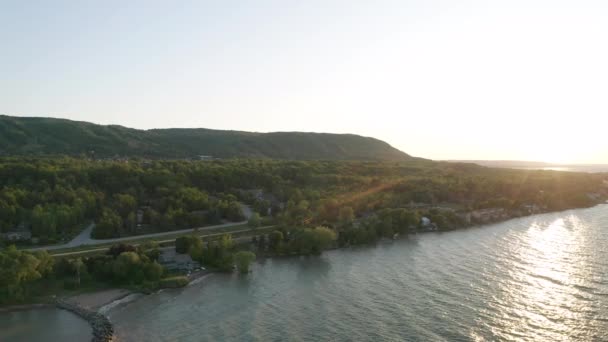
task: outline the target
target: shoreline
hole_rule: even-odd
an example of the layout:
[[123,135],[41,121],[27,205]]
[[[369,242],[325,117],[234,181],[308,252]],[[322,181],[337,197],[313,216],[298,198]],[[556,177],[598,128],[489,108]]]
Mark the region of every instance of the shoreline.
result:
[[103,307],[117,300],[120,300],[132,294],[132,291],[120,288],[116,288],[112,289],[105,289],[83,293],[68,297],[63,297],[63,300],[71,304],[76,305],[88,310],[97,312]]
[[70,303],[62,299],[58,299],[55,305],[57,308],[69,311],[78,316],[87,322],[88,322],[92,329],[92,342],[110,342],[114,340],[114,331],[113,326],[106,316],[95,311],[92,311],[77,304]]
[[[56,308],[71,312],[87,322],[92,329],[92,342],[109,342],[115,340],[115,330],[106,313],[122,303],[131,303],[146,295],[156,294],[164,290],[162,288],[150,293],[141,293],[123,289],[100,290],[81,294],[72,297],[56,298],[53,302],[12,305],[0,308],[0,313],[16,311]],[[472,225],[448,230],[428,231],[420,231],[401,235],[405,236],[426,233],[441,233],[472,229],[478,229],[501,223],[533,216],[550,215],[575,210],[584,210],[608,204],[608,202],[599,202],[592,206],[567,209],[509,217],[493,222]],[[218,272],[213,270],[206,269],[187,275],[189,281],[188,286],[200,283],[209,276]],[[259,259],[298,257],[302,255],[296,254],[290,255],[260,255]],[[345,249],[356,245],[339,247],[333,247],[328,250]]]
[[106,315],[101,309],[106,306],[123,299],[133,294],[131,291],[123,289],[110,289],[81,294],[70,297],[55,299],[54,307],[71,312],[87,322],[92,330],[92,342],[109,342],[114,340],[114,329],[112,323]]
[[475,228],[482,228],[486,226],[508,222],[508,221],[526,218],[534,216],[546,215],[562,213],[569,211],[576,210],[582,210],[589,209],[597,207],[601,205],[608,205],[608,199],[594,204],[589,206],[568,208],[564,209],[552,210],[538,212],[534,213],[519,215],[507,215],[506,217],[496,220],[490,220],[486,222],[473,222],[469,224],[459,227],[447,229],[427,230],[418,230],[409,234],[432,233],[452,232],[453,231],[465,230]]
[[35,303],[31,304],[26,304],[12,305],[4,307],[0,307],[0,313],[6,313],[20,311],[33,310],[38,309],[53,308],[56,306],[55,305],[51,303]]

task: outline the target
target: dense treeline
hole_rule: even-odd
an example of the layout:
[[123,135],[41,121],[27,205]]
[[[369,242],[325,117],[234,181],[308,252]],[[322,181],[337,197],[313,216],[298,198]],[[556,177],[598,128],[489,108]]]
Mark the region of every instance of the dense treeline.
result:
[[298,229],[282,227],[267,235],[254,236],[252,239],[252,244],[257,251],[264,254],[279,255],[319,255],[324,250],[334,246],[337,238],[337,234],[335,230],[322,226],[311,228],[302,228]]
[[46,243],[68,238],[90,221],[95,221],[97,225],[93,233],[94,237],[105,238],[142,233],[152,230],[164,230],[220,223],[224,220],[233,221],[245,220],[243,214],[235,196],[223,192],[224,188],[210,182],[197,179],[188,179],[171,165],[160,164],[150,165],[142,163],[96,162],[74,159],[8,159],[0,161],[0,232],[5,232],[20,226],[29,227],[33,236]]
[[[96,222],[95,237],[110,237],[245,219],[239,203],[248,203],[256,212],[247,220],[252,232],[253,251],[259,254],[280,255],[315,255],[327,248],[367,243],[425,229],[452,229],[476,223],[474,212],[490,213],[498,219],[537,212],[589,206],[608,198],[606,175],[597,174],[491,169],[474,165],[412,161],[403,163],[310,161],[234,160],[200,162],[131,160],[127,161],[97,161],[81,159],[0,158],[0,232],[7,232],[21,227],[27,229],[43,243],[69,237],[91,221]],[[160,264],[158,246],[149,243],[138,247],[119,245],[110,249],[107,254],[81,258],[53,258],[44,252],[29,253],[10,247],[0,251],[0,303],[23,301],[42,286],[48,294],[50,285],[68,289],[99,283],[115,286],[135,286],[142,288],[183,285],[186,279],[168,274]],[[229,234],[209,242],[193,235],[176,239],[176,250],[212,269],[230,271],[236,265],[241,272],[246,273],[255,256],[247,251],[239,251]],[[263,222],[276,224],[276,229],[269,234],[256,234]]]
[[154,289],[160,287],[162,278],[166,271],[157,261],[160,253],[155,243],[146,243],[136,248],[129,245],[115,245],[105,254],[86,257],[54,258],[44,251],[36,252],[21,251],[11,246],[0,252],[0,304],[17,303],[32,299],[37,296],[44,296],[64,290],[71,290],[89,287],[110,286],[136,286],[141,289]]
[[[371,215],[385,221],[380,211],[384,209],[401,209],[409,211],[405,226],[393,217],[396,226],[378,235],[389,235],[390,231],[403,231],[421,216],[436,216],[434,221],[445,222],[440,228],[460,225],[454,212],[496,207],[518,210],[525,205],[535,205],[544,210],[555,210],[593,205],[598,200],[589,194],[602,195],[604,174],[597,174],[491,169],[469,164],[440,163],[423,161],[397,162],[359,162],[244,160],[232,160],[204,162],[131,160],[127,161],[96,161],[68,158],[49,159],[33,158],[0,158],[0,231],[5,232],[20,226],[30,227],[32,235],[45,243],[68,238],[90,221],[96,221],[95,237],[103,238],[219,223],[224,220],[239,221],[245,219],[237,201],[248,202],[261,216],[272,215],[282,224],[292,227],[323,225],[334,228],[354,226],[345,223],[355,221],[357,227],[366,225],[360,220]],[[261,189],[270,196],[256,197],[244,189]],[[453,212],[436,210],[443,206],[449,206]],[[250,224],[259,225],[256,218]]]

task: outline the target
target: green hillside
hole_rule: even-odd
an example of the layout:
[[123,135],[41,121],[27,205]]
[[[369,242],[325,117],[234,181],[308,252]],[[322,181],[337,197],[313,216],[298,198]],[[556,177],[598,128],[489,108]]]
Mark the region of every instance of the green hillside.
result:
[[349,134],[306,133],[298,132],[256,133],[249,132],[202,129],[165,129],[139,130],[113,125],[107,126],[55,118],[31,118],[0,115],[0,155],[93,155],[97,157],[111,157],[115,156],[161,158],[190,158],[202,155],[208,155],[218,158],[266,158],[308,160],[404,160],[412,157],[377,139]]

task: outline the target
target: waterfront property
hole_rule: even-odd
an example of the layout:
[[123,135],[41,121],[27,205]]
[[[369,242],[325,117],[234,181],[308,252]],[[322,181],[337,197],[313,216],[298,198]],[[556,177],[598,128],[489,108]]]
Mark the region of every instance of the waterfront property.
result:
[[183,254],[177,253],[173,247],[161,249],[161,253],[159,257],[159,263],[163,266],[169,271],[187,272],[191,272],[201,268],[200,262],[195,261],[187,254]]

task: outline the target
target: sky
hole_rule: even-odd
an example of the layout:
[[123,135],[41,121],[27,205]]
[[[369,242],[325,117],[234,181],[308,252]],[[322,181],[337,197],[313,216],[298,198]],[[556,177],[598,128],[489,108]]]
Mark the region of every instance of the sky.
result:
[[47,116],[140,128],[197,127],[254,131],[306,131],[361,134],[381,139],[409,154],[432,159],[532,160],[565,163],[608,163],[608,43],[608,1],[515,0],[500,1],[482,0],[390,0],[162,1],[86,1],[16,1],[0,0],[0,113],[18,116]]

